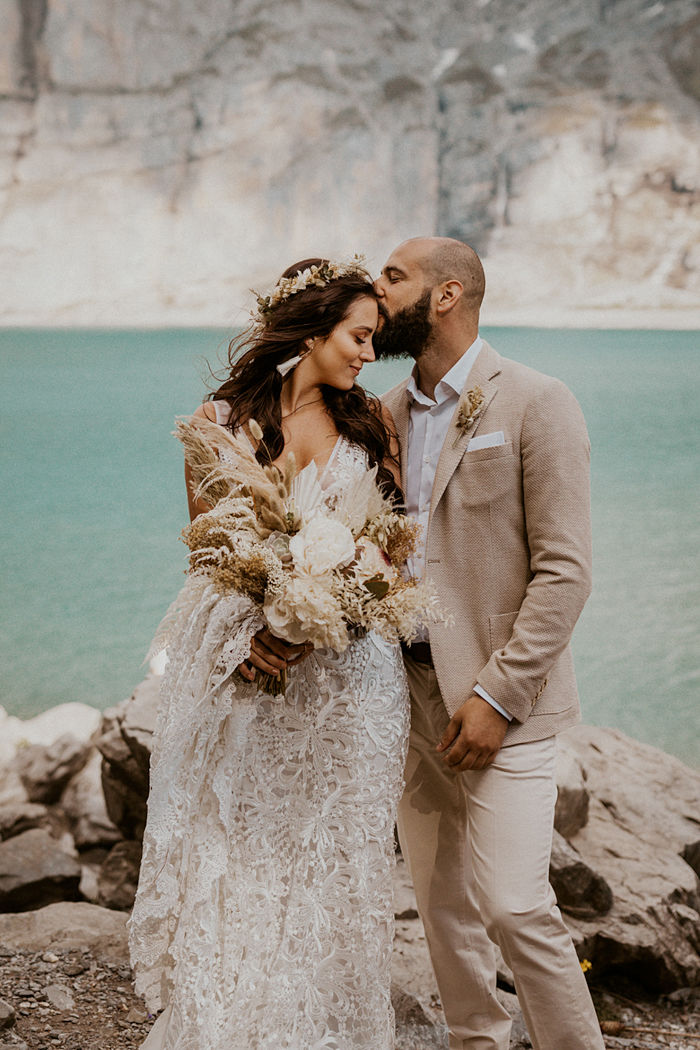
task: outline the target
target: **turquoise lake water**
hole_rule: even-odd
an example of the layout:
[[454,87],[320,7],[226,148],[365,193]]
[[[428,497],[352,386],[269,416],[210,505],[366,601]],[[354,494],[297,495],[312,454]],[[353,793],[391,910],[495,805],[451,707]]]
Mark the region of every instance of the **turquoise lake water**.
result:
[[[204,395],[205,359],[216,366],[225,350],[227,334],[217,330],[102,331],[0,331],[1,476],[3,507],[0,553],[2,561],[1,704],[12,714],[29,716],[58,703],[77,700],[103,708],[123,699],[143,675],[142,659],[161,616],[181,585],[186,551],[178,537],[186,518],[180,446],[170,435],[174,416],[191,412]],[[563,379],[581,401],[592,438],[595,588],[575,633],[574,646],[585,721],[617,727],[700,766],[700,426],[700,336],[697,332],[536,330],[499,328],[482,331],[499,352]],[[408,371],[407,362],[368,366],[362,374],[364,384],[380,394]]]

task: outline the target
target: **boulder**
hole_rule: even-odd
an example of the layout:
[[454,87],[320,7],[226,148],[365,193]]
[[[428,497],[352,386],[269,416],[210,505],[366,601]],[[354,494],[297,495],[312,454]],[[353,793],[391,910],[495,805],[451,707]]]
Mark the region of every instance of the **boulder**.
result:
[[590,868],[583,860],[578,852],[556,830],[554,831],[549,873],[549,880],[555,892],[559,907],[566,915],[588,919],[592,919],[606,914],[612,906],[613,900],[612,892],[605,879]]
[[98,902],[103,906],[116,909],[129,909],[133,904],[137,889],[141,856],[141,842],[133,840],[118,842],[112,849],[101,867],[98,878]]
[[102,847],[94,847],[80,851],[80,861],[82,872],[80,884],[80,893],[81,897],[93,903],[99,903],[99,880],[101,869],[109,854],[109,849]]
[[657,993],[700,983],[700,894],[697,874],[690,862],[697,858],[700,773],[654,747],[640,743],[616,730],[579,726],[560,735],[560,747],[580,762],[590,799],[587,822],[569,841],[585,864],[608,884],[614,898],[609,912],[594,918],[565,916],[580,955],[591,960],[596,981],[610,974],[618,974]]
[[33,828],[40,828],[47,831],[52,831],[52,821],[48,809],[42,804],[26,802],[15,802],[0,806],[0,840],[8,839]]
[[16,1012],[12,1006],[4,1000],[0,1000],[0,1031],[4,1031],[12,1027],[16,1021]]
[[556,771],[557,796],[554,820],[555,829],[567,840],[586,824],[588,817],[589,797],[583,768],[579,759],[570,749],[559,747],[557,752]]
[[100,754],[95,748],[91,753],[86,765],[71,779],[61,797],[61,807],[69,821],[72,835],[76,846],[81,850],[85,848],[113,844],[121,838],[121,834],[109,818],[107,813],[102,784],[102,759]]
[[23,804],[29,802],[26,790],[17,771],[10,765],[4,765],[0,764],[0,808],[9,805]]
[[60,902],[29,912],[0,915],[0,943],[11,950],[35,952],[48,949],[75,950],[87,949],[98,954],[125,961],[128,959],[126,914],[83,902]]
[[24,786],[30,802],[51,803],[57,802],[69,780],[77,774],[87,763],[91,750],[89,743],[82,741],[70,733],[65,733],[49,745],[31,744],[18,750],[12,763],[13,768],[17,771]]
[[9,764],[18,750],[28,745],[37,744],[48,746],[54,743],[59,737],[68,733],[80,741],[87,743],[99,726],[101,718],[101,711],[86,704],[76,703],[65,703],[49,709],[30,719],[22,719],[7,714],[4,708],[0,707],[0,767]]
[[103,757],[102,782],[108,816],[127,839],[142,840],[146,820],[146,802],[148,794],[151,740],[155,723],[159,696],[160,676],[150,674],[136,689],[130,698],[105,712],[96,742]]
[[432,1012],[426,1009],[419,999],[396,983],[392,983],[391,994],[392,1004],[395,1013],[396,1035],[396,1050],[413,1050],[419,1046],[422,1050],[447,1050],[447,1027]]
[[45,904],[61,900],[73,900],[77,897],[81,874],[80,865],[74,857],[64,851],[56,841],[44,830],[32,829],[0,843],[0,911],[10,912],[33,908]]

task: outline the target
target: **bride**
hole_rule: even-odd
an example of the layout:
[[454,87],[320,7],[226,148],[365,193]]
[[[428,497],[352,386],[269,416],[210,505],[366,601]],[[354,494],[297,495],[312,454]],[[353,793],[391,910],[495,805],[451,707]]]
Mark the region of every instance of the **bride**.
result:
[[[249,599],[208,588],[194,605],[177,607],[166,617],[168,658],[154,738],[148,816],[138,892],[130,925],[130,946],[137,987],[152,1013],[164,1008],[141,1050],[389,1050],[394,1044],[389,974],[393,931],[394,817],[401,791],[408,727],[408,700],[400,649],[371,631],[340,653],[288,645],[272,636]],[[372,340],[379,312],[371,281],[364,269],[311,258],[289,268],[269,295],[259,299],[259,323],[242,344],[231,344],[229,379],[195,414],[247,437],[262,462],[283,462],[292,451],[300,468],[317,472],[328,502],[357,474],[377,466],[379,483],[398,494],[398,452],[391,418],[355,381],[364,363],[374,359]],[[286,694],[274,697],[258,688],[261,673],[277,675],[288,670]],[[187,469],[191,516],[209,509],[196,498]],[[257,444],[248,423],[254,419],[263,432]],[[303,276],[312,267],[315,281]]]

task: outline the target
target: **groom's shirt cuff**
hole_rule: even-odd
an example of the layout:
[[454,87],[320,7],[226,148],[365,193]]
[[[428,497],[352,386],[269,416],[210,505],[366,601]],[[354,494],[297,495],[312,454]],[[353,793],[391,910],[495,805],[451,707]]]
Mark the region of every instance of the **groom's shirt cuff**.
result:
[[510,722],[514,717],[510,714],[497,702],[477,683],[472,691],[478,695],[486,701],[497,711]]

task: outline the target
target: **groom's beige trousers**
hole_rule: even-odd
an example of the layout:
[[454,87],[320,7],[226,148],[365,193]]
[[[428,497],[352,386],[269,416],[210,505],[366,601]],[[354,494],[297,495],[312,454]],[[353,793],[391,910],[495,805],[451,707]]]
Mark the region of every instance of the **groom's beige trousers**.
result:
[[399,808],[399,837],[409,866],[449,1029],[451,1050],[509,1050],[510,1018],[496,997],[495,941],[514,974],[518,997],[535,1050],[605,1050],[602,1037],[583,973],[548,880],[556,786],[554,775],[555,737],[501,748],[493,764],[482,771],[450,772],[435,748],[449,720],[432,667],[405,658],[412,703],[412,723],[404,796]]

